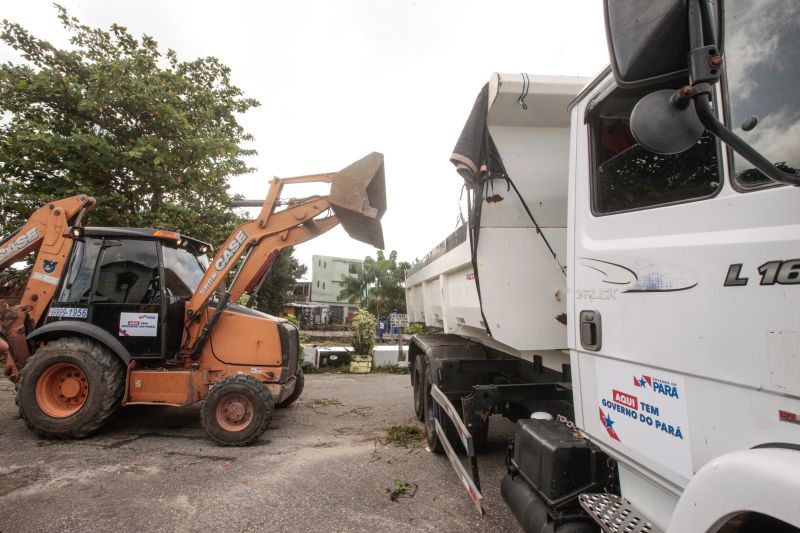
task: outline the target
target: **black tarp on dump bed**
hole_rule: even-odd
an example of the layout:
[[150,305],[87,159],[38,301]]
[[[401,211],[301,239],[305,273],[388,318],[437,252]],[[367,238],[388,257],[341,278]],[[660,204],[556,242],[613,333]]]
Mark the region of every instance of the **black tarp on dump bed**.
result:
[[488,130],[487,119],[489,103],[489,84],[487,83],[481,90],[477,97],[452,154],[450,160],[456,167],[457,171],[464,179],[468,187],[475,188],[482,184],[488,176],[497,177],[504,177],[505,175],[501,159]]

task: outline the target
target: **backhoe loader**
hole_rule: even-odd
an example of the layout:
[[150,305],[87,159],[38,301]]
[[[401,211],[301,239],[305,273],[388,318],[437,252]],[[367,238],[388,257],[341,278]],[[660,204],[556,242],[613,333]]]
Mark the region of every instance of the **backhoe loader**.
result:
[[[291,322],[253,310],[254,296],[282,249],[314,238],[340,223],[351,237],[383,249],[381,220],[386,208],[383,154],[372,153],[338,172],[272,180],[265,201],[239,201],[238,206],[262,206],[258,217],[237,227],[209,262],[210,245],[176,232],[157,229],[82,226],[81,220],[96,202],[86,194],[51,202],[37,210],[20,229],[0,241],[0,272],[35,251],[36,256],[19,305],[11,307],[0,301],[0,351],[7,351],[5,374],[16,384],[18,411],[31,429],[49,438],[82,438],[99,428],[122,405],[148,404],[185,406],[202,401],[201,422],[209,437],[222,446],[244,446],[258,439],[270,423],[274,407],[286,406],[297,400],[303,389],[303,374],[299,364],[299,334]],[[329,195],[287,199],[280,197],[285,184],[330,183]],[[247,306],[236,304],[248,294]]]

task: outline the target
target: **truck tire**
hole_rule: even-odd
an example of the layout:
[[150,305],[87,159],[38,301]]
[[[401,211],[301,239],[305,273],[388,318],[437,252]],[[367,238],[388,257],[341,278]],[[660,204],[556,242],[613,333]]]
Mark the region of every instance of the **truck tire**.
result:
[[102,345],[86,338],[70,337],[55,340],[38,349],[23,367],[17,387],[17,399],[20,415],[30,428],[43,437],[60,439],[85,437],[99,428],[110,418],[121,404],[125,388],[125,368],[121,360]]
[[444,447],[435,430],[435,424],[434,420],[438,420],[447,438],[451,445],[455,445],[459,440],[455,427],[449,418],[431,396],[431,389],[433,381],[430,368],[427,368],[424,373],[425,378],[424,383],[424,421],[427,444],[429,448],[433,453],[440,454],[445,453]]
[[415,414],[418,420],[424,421],[425,415],[424,394],[425,396],[425,371],[426,363],[424,355],[419,355],[416,359],[414,367],[413,393],[414,407]]
[[237,374],[226,378],[213,385],[201,408],[201,420],[203,428],[211,439],[221,446],[246,446],[258,439],[265,431],[272,419],[274,410],[274,403],[271,393],[265,384],[249,375]]
[[303,391],[304,387],[304,373],[301,367],[298,367],[296,377],[295,388],[291,394],[283,401],[280,403],[276,404],[276,407],[281,408],[287,407],[296,401],[301,395]]

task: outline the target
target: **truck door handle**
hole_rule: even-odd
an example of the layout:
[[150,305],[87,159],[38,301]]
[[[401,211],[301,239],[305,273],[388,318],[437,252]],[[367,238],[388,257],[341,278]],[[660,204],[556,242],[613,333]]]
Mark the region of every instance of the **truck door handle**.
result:
[[602,344],[601,314],[597,311],[591,310],[585,310],[580,312],[580,338],[582,347],[587,350],[594,351],[600,351]]

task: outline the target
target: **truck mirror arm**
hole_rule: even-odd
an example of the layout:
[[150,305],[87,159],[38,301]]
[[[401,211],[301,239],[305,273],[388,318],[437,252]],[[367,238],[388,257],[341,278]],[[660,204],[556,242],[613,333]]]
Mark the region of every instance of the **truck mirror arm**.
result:
[[800,186],[800,176],[790,174],[781,170],[748,143],[742,139],[717,119],[711,107],[709,97],[705,94],[697,94],[694,99],[697,113],[700,120],[707,130],[729,146],[766,176],[776,182],[794,186]]

